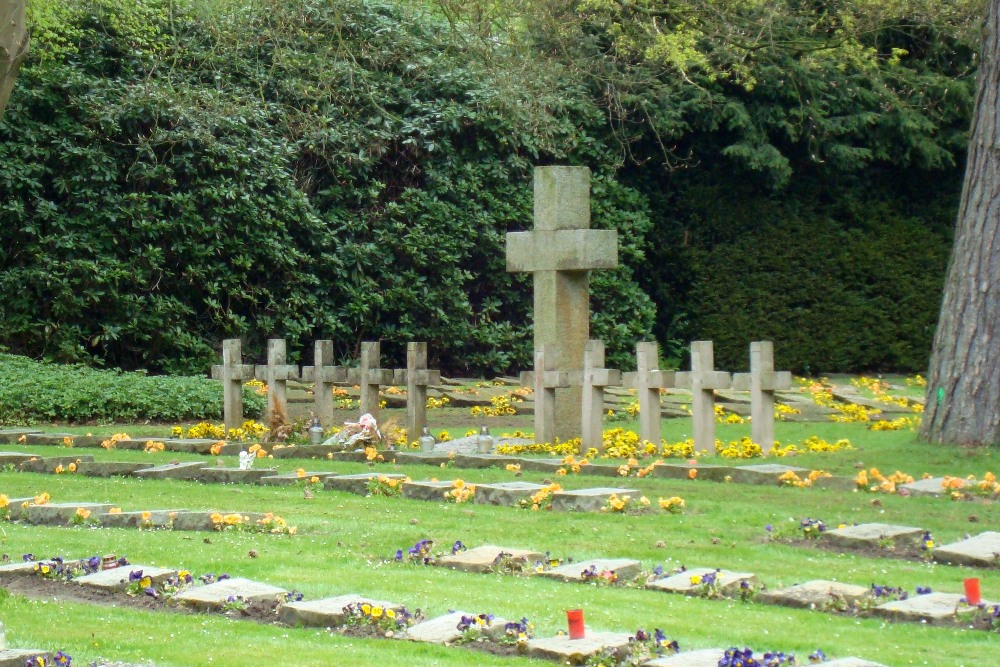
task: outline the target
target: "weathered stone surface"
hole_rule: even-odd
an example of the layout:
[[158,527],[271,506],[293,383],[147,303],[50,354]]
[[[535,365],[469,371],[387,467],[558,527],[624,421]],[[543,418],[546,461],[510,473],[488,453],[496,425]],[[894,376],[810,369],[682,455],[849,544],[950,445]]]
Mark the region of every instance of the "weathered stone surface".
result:
[[487,454],[457,454],[455,457],[455,465],[460,468],[481,469],[496,467],[503,468],[509,465],[514,465],[519,464],[521,458],[514,456],[497,455]]
[[787,472],[792,472],[800,476],[810,473],[808,469],[777,464],[759,464],[761,465],[733,466],[729,474],[732,482],[744,484],[775,485],[779,483],[780,476]]
[[344,453],[342,446],[319,444],[321,445],[301,445],[275,448],[271,451],[271,455],[276,459],[298,458],[307,459],[329,459],[331,455]]
[[91,517],[96,519],[99,515],[104,514],[111,508],[111,504],[84,502],[80,503],[53,503],[41,505],[32,505],[27,508],[27,522],[36,525],[66,525],[76,514],[78,509],[82,508],[91,512]]
[[[461,611],[455,611],[448,614],[419,623],[409,628],[406,633],[406,638],[415,641],[439,644],[448,644],[461,638],[462,632],[456,628],[464,616],[474,616],[478,614]],[[482,629],[483,634],[490,636],[499,636],[504,634],[504,626],[510,621],[500,618],[494,618],[490,626]]]
[[2,429],[0,432],[0,444],[8,444],[17,443],[23,436],[26,442],[28,435],[41,433],[42,432],[34,429]]
[[723,648],[716,649],[705,649],[690,651],[686,651],[673,655],[653,659],[644,663],[642,667],[717,667],[727,649]]
[[327,489],[342,491],[363,495],[368,495],[369,492],[368,487],[369,481],[381,477],[397,480],[401,480],[406,479],[407,475],[392,473],[369,472],[365,473],[346,475],[342,475],[327,477],[324,484]]
[[823,539],[842,548],[866,548],[888,543],[901,546],[920,546],[924,532],[921,528],[880,523],[869,523],[828,530],[821,534]]
[[77,465],[77,473],[83,475],[92,477],[105,478],[115,476],[126,476],[131,475],[137,471],[153,467],[152,464],[145,463],[123,462],[83,461]]
[[276,468],[255,468],[244,470],[239,468],[217,467],[205,467],[198,470],[195,479],[207,483],[238,484],[255,484],[262,478],[277,472]]
[[141,571],[144,576],[148,576],[154,585],[160,583],[177,574],[176,570],[144,565],[132,564],[125,566],[103,570],[74,579],[77,584],[108,590],[125,590],[129,584],[130,573]]
[[7,648],[0,651],[0,667],[23,667],[29,661],[41,658],[46,665],[52,664],[52,652],[36,649],[17,649]]
[[591,463],[586,465],[582,465],[580,469],[580,474],[592,476],[617,477],[619,476],[619,466],[610,464],[597,464]]
[[[328,459],[336,461],[365,463],[369,461],[367,453],[362,449],[351,451],[343,451],[327,456]],[[386,461],[391,461],[397,453],[395,450],[378,450],[377,455],[382,457]]]
[[521,458],[518,463],[523,471],[554,472],[566,466],[562,459],[548,458],[541,459],[533,458]]
[[165,451],[181,453],[207,453],[210,448],[220,441],[215,439],[185,439],[154,437],[146,438],[131,438],[118,441],[115,446],[119,449],[144,450],[149,442],[162,443]]
[[611,571],[615,573],[619,581],[629,580],[637,576],[643,568],[640,561],[629,559],[592,559],[562,565],[540,573],[543,576],[569,582],[579,582],[586,581],[582,575],[582,573],[592,567],[598,574]]
[[650,476],[673,479],[692,479],[691,474],[692,469],[696,471],[694,479],[722,482],[728,476],[732,474],[733,466],[704,465],[681,463],[665,463],[654,467]]
[[752,583],[756,578],[753,573],[734,572],[726,570],[716,570],[709,568],[689,568],[691,569],[648,583],[647,588],[655,589],[669,592],[687,594],[696,589],[699,585],[692,582],[692,577],[700,577],[717,571],[717,583],[720,591],[726,594],[738,591],[743,582]]
[[99,517],[101,524],[106,527],[127,528],[163,528],[172,526],[173,516],[180,512],[184,512],[187,510],[178,510],[155,510],[120,512],[103,514]]
[[174,463],[156,466],[137,471],[133,474],[138,477],[145,479],[197,479],[200,470],[206,467],[205,463],[201,462],[184,462],[180,463]]
[[938,497],[950,492],[943,487],[944,477],[931,477],[933,478],[920,479],[913,482],[898,485],[897,490],[905,490],[912,496],[929,496]]
[[[947,624],[959,622],[973,615],[978,609],[962,603],[964,596],[959,594],[933,592],[928,594],[914,596],[906,599],[891,602],[876,606],[872,611],[875,615],[896,621],[924,622],[930,624]],[[989,606],[996,603],[985,600],[981,601]]]
[[219,529],[221,524],[216,524],[211,517],[216,514],[224,516],[239,515],[242,519],[242,525],[254,525],[264,517],[263,513],[243,512],[184,511],[173,511],[172,525],[173,530],[184,531],[211,531]]
[[436,502],[445,501],[444,494],[453,489],[453,481],[424,481],[416,481],[404,482],[402,490],[402,496],[409,499]]
[[0,452],[0,465],[4,465],[11,464],[17,466],[22,462],[26,461],[33,458],[37,458],[36,455],[20,452]]
[[354,594],[349,594],[311,601],[301,601],[282,604],[278,609],[278,618],[280,622],[292,626],[325,627],[336,627],[344,624],[345,620],[344,607],[350,604],[363,604],[367,603],[373,606],[380,606],[384,609],[400,610],[403,606],[396,603],[373,599]]
[[760,602],[800,608],[822,608],[827,605],[845,603],[849,604],[869,597],[871,593],[868,587],[823,580],[815,580],[782,589],[766,591],[759,593],[757,598]]
[[78,436],[77,434],[67,433],[54,433],[37,432],[25,434],[24,444],[31,445],[65,445],[68,443],[73,444]]
[[23,461],[19,465],[19,469],[23,472],[50,473],[54,473],[59,466],[67,467],[71,464],[75,464],[85,461],[93,461],[93,455],[74,456],[36,457]]
[[504,506],[516,506],[522,499],[528,499],[544,487],[543,485],[526,482],[508,482],[492,484],[480,484],[476,486],[475,503],[480,504]]
[[258,484],[262,485],[285,486],[291,486],[297,484],[304,483],[313,477],[317,477],[322,482],[329,477],[338,475],[333,471],[319,472],[310,472],[306,471],[304,476],[300,476],[296,473],[291,473],[276,475],[267,475],[258,479]]
[[615,494],[620,498],[627,495],[637,499],[640,494],[637,489],[602,487],[555,492],[552,496],[552,511],[578,511],[583,512],[600,511],[606,504],[611,495]]
[[33,572],[36,564],[45,560],[43,559],[38,561],[16,562],[8,563],[0,566],[0,574],[16,574]]
[[973,537],[957,542],[941,546],[932,551],[932,555],[935,561],[944,563],[957,564],[981,567],[997,567],[1000,563],[1000,532],[985,532]]
[[394,454],[395,462],[401,464],[422,464],[434,466],[439,466],[448,462],[452,458],[446,453],[411,451],[401,451]]
[[244,578],[231,578],[211,584],[190,589],[176,595],[171,598],[181,604],[191,606],[198,609],[209,610],[221,608],[231,598],[241,598],[249,602],[274,600],[285,595],[288,591],[278,587]]
[[629,633],[601,632],[587,632],[584,638],[571,640],[566,636],[534,639],[527,641],[528,656],[556,660],[563,664],[583,664],[589,657],[609,648],[613,649],[628,645],[630,638]]
[[483,572],[489,569],[501,554],[509,554],[511,558],[521,560],[529,566],[543,559],[544,555],[540,552],[522,549],[514,549],[489,545],[484,545],[450,556],[445,556],[437,560],[436,565],[471,572]]

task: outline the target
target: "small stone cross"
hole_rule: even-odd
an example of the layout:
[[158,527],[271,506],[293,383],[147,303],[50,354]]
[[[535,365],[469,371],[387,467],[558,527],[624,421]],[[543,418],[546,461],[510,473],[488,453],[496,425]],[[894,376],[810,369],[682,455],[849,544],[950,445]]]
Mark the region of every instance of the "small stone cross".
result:
[[712,341],[693,341],[691,345],[691,371],[674,374],[678,387],[690,388],[692,393],[692,412],[694,444],[696,451],[706,450],[714,453],[715,439],[715,415],[714,411],[715,399],[714,390],[731,388],[732,380],[730,372],[714,371],[714,354]]
[[299,379],[299,370],[297,365],[287,365],[286,343],[284,339],[269,339],[267,351],[267,366],[256,366],[256,379],[263,381],[268,385],[268,409],[267,416],[269,421],[274,421],[275,415],[281,415],[288,420],[286,384],[288,380],[294,380]]
[[773,350],[773,343],[769,341],[751,342],[750,351],[750,373],[739,373],[733,375],[733,388],[737,390],[749,390],[751,394],[751,422],[752,440],[759,445],[765,455],[769,454],[775,443],[774,420],[775,391],[790,389],[792,385],[792,377],[789,371],[774,371]]
[[603,425],[604,393],[606,387],[621,385],[621,371],[604,368],[605,360],[605,347],[603,342],[598,340],[590,340],[586,346],[582,376],[582,421],[581,452],[587,452],[591,447],[603,453]]
[[407,347],[407,366],[406,375],[407,397],[407,442],[411,443],[419,440],[422,430],[427,424],[426,416],[427,390],[428,385],[439,384],[441,380],[440,371],[427,370],[428,351],[426,342],[410,342]]
[[369,414],[379,423],[380,397],[379,392],[381,386],[387,386],[392,384],[394,380],[394,370],[379,368],[380,360],[380,342],[362,342],[360,368],[348,370],[348,382],[360,385],[360,414]]
[[534,359],[535,371],[521,374],[521,384],[534,386],[534,417],[535,439],[536,444],[550,443],[554,444],[556,436],[556,389],[570,387],[568,372],[552,370],[556,356],[556,345],[546,344],[535,350]]
[[223,343],[223,363],[212,367],[212,378],[223,381],[223,401],[224,421],[227,430],[238,428],[243,424],[243,407],[242,388],[243,382],[254,378],[254,365],[242,365],[241,341],[237,339],[225,339]]
[[[507,272],[529,272],[533,274],[533,294],[534,346],[536,351],[546,344],[558,345],[552,352],[557,358],[546,361],[552,368],[565,371],[582,368],[584,348],[589,338],[589,270],[618,267],[617,230],[590,230],[590,171],[585,167],[550,166],[534,168],[534,231],[507,233]],[[557,392],[553,434],[563,440],[579,436],[581,387],[562,388]]]
[[302,380],[314,383],[314,407],[315,415],[320,421],[321,425],[328,428],[334,425],[333,413],[334,409],[333,390],[335,383],[347,383],[347,368],[340,366],[335,366],[333,362],[333,340],[319,340],[314,343],[314,366],[303,366]]
[[653,443],[658,449],[661,445],[662,435],[660,389],[675,387],[675,372],[658,370],[658,347],[656,342],[638,342],[636,346],[636,356],[637,372],[624,374],[624,383],[627,388],[636,390],[638,394],[640,441]]

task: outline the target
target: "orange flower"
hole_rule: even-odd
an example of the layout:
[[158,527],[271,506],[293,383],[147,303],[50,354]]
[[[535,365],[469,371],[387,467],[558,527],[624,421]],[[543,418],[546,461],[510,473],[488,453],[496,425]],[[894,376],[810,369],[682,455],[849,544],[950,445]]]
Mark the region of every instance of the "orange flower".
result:
[[688,478],[692,480],[696,478],[698,473],[697,469],[693,468],[688,471]]

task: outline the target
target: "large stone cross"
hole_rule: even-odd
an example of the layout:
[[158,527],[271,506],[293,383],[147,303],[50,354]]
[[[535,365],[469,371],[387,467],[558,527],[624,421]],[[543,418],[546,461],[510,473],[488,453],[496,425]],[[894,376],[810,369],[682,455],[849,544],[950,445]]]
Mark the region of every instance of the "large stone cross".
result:
[[427,369],[428,351],[426,342],[410,342],[407,347],[407,364],[406,375],[407,397],[407,443],[418,442],[423,428],[426,424],[427,390],[428,385],[439,384],[441,376],[439,371]]
[[255,373],[255,378],[266,383],[268,388],[268,408],[267,417],[269,422],[273,421],[276,415],[282,416],[284,420],[288,421],[286,384],[288,380],[294,380],[299,379],[299,369],[297,365],[287,365],[286,341],[282,339],[269,339],[267,349],[267,366],[256,366]]
[[[558,345],[555,359],[546,361],[554,368],[565,371],[582,368],[584,349],[589,338],[589,271],[593,269],[609,269],[618,267],[617,230],[590,230],[590,170],[585,167],[536,167],[534,171],[534,230],[529,232],[512,232],[507,234],[507,272],[531,272],[533,276],[534,349],[538,350],[548,343]],[[565,441],[580,434],[581,387],[560,388],[556,394],[555,435]]]
[[585,348],[582,378],[582,429],[580,450],[585,453],[592,448],[596,449],[599,453],[603,453],[604,392],[606,387],[621,385],[621,371],[604,368],[605,360],[605,347],[603,342],[598,340],[590,340]]
[[319,418],[321,425],[327,428],[334,426],[334,408],[333,389],[336,383],[347,383],[347,367],[333,365],[333,340],[319,340],[314,343],[314,366],[303,366],[302,373],[303,381],[314,382],[314,406],[315,416]]
[[243,382],[254,378],[254,365],[242,365],[241,341],[237,339],[225,339],[222,344],[223,361],[222,365],[214,365],[211,370],[213,379],[221,380],[223,385],[223,403],[224,421],[227,431],[241,426],[243,422],[243,407],[242,388]]
[[380,407],[380,387],[393,384],[394,375],[393,370],[380,368],[380,342],[362,342],[361,351],[360,368],[348,370],[348,381],[360,385],[360,414],[370,413],[379,425]]
[[739,373],[733,375],[733,388],[737,390],[749,390],[751,394],[751,424],[752,440],[759,445],[765,455],[769,454],[775,443],[774,422],[775,391],[792,388],[792,377],[789,371],[774,371],[773,350],[773,343],[769,341],[751,342],[750,351],[750,373]]
[[624,383],[627,388],[636,390],[638,395],[640,441],[653,443],[658,449],[661,445],[662,435],[660,389],[675,387],[675,372],[658,370],[658,347],[656,342],[638,342],[636,346],[636,356],[637,372],[624,374]]
[[714,452],[715,440],[715,390],[731,388],[732,378],[730,373],[714,370],[714,353],[712,341],[693,341],[691,345],[691,372],[675,373],[678,387],[690,388],[692,393],[692,402],[693,438],[696,451],[706,450],[710,453]]

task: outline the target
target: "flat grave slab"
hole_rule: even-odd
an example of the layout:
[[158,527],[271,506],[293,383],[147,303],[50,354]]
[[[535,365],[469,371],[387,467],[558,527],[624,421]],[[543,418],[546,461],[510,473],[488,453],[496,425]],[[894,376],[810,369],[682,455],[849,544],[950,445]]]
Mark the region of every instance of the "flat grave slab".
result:
[[1000,532],[988,531],[958,542],[940,546],[932,551],[932,558],[938,562],[979,567],[995,567],[1000,566]]
[[152,566],[131,564],[131,565],[102,570],[95,573],[76,578],[74,581],[79,584],[105,590],[125,590],[130,583],[129,578],[131,573],[141,571],[144,577],[148,576],[155,585],[177,574],[176,570],[168,569]]
[[921,545],[924,532],[921,528],[880,523],[868,523],[828,530],[821,534],[821,539],[846,549],[876,547],[888,543],[895,545],[917,547]]
[[582,465],[580,469],[580,475],[611,477],[619,477],[619,465],[590,463],[586,465]]
[[723,658],[726,648],[704,649],[683,652],[673,655],[656,658],[643,663],[643,667],[718,667],[719,661]]
[[66,525],[76,514],[78,509],[82,508],[89,511],[95,520],[99,515],[105,514],[113,505],[105,503],[98,503],[82,502],[80,503],[50,503],[42,505],[32,505],[27,508],[26,517],[28,522],[34,525]]
[[137,471],[153,467],[153,464],[147,463],[125,462],[90,461],[81,461],[77,466],[77,474],[80,474],[91,477],[106,478],[114,476],[128,476],[133,474]]
[[193,479],[197,478],[199,471],[206,466],[204,462],[183,462],[155,466],[150,468],[143,469],[135,472],[135,476],[145,479]]
[[868,660],[855,657],[845,657],[836,659],[822,663],[826,667],[886,667],[885,665]]
[[872,595],[868,587],[823,580],[814,580],[782,589],[763,591],[756,596],[759,602],[801,608],[808,608],[821,609],[828,605],[844,603],[850,604],[861,600]]
[[717,585],[720,591],[725,594],[738,590],[744,582],[753,583],[757,577],[752,573],[734,572],[726,570],[717,570],[710,568],[691,568],[685,571],[647,583],[647,588],[676,593],[687,594],[696,590],[700,584],[692,583],[692,577],[700,577],[715,572]]
[[33,659],[42,659],[46,665],[52,664],[53,656],[52,652],[36,649],[19,649],[5,648],[0,651],[0,667],[24,667],[25,664]]
[[448,462],[451,458],[448,453],[434,452],[410,451],[401,451],[395,453],[393,457],[398,464],[422,464],[426,465],[439,466]]
[[527,643],[528,656],[533,657],[556,660],[561,664],[569,664],[576,665],[583,664],[590,657],[606,649],[614,649],[628,645],[631,636],[627,633],[605,632],[587,632],[584,638],[571,640],[566,636],[530,639]]
[[183,453],[208,453],[213,446],[220,442],[218,439],[191,439],[177,438],[148,437],[144,438],[131,438],[119,440],[116,444],[117,449],[144,450],[149,442],[162,443],[164,451]]
[[35,565],[40,562],[43,562],[47,559],[40,559],[35,561],[29,561],[13,562],[2,565],[0,565],[0,575],[5,574],[21,574],[34,572]]
[[454,488],[452,481],[436,481],[423,480],[419,481],[411,481],[403,483],[402,492],[402,496],[409,499],[436,502],[445,501],[444,494]]
[[[477,614],[461,611],[455,611],[446,615],[427,620],[410,627],[406,632],[406,638],[415,641],[444,645],[449,644],[461,638],[462,632],[456,628],[464,616],[476,616]],[[504,626],[510,621],[500,618],[494,618],[490,626],[483,628],[483,634],[494,637],[504,635]]]
[[[654,477],[673,479],[695,479],[722,482],[728,476],[732,474],[733,467],[729,466],[688,464],[684,463],[664,463],[654,467],[650,475]],[[696,471],[693,478],[691,469]]]
[[519,464],[521,459],[516,456],[499,455],[489,454],[456,454],[455,459],[455,465],[460,468],[477,469],[483,469],[495,467],[503,468],[509,465],[515,465]]
[[939,497],[951,492],[943,487],[944,477],[933,477],[931,478],[919,479],[911,483],[907,483],[898,485],[897,490],[906,490],[912,497],[923,496]]
[[79,434],[65,433],[54,433],[37,432],[25,434],[24,444],[33,445],[66,445],[67,440],[72,446]]
[[348,594],[339,596],[308,601],[289,602],[281,605],[278,609],[278,618],[280,622],[290,626],[327,627],[336,627],[345,624],[344,607],[350,604],[368,604],[386,609],[400,610],[403,606],[396,603],[368,598],[357,594]]
[[545,558],[543,553],[531,550],[508,548],[490,545],[484,545],[450,556],[445,556],[436,560],[436,565],[469,572],[483,572],[489,570],[501,554],[508,554],[511,558],[524,561],[528,567]]
[[520,458],[519,463],[523,471],[534,471],[551,473],[567,466],[562,459],[550,458]]
[[162,528],[171,527],[174,515],[187,510],[178,510],[153,510],[120,512],[103,514],[99,518],[102,526],[117,528]]
[[18,443],[21,437],[24,436],[26,441],[27,435],[40,433],[42,432],[35,429],[0,429],[0,444],[9,444]]
[[244,578],[232,578],[187,590],[173,596],[173,600],[185,605],[204,610],[218,609],[225,605],[229,599],[238,597],[250,602],[275,600],[287,593],[285,589]]
[[596,487],[583,489],[560,491],[552,494],[552,511],[570,511],[587,512],[600,511],[606,504],[611,495],[616,495],[620,498],[627,495],[637,499],[640,494],[637,489],[607,487]]
[[792,472],[800,476],[811,472],[805,468],[775,464],[758,464],[760,465],[733,466],[729,475],[734,483],[744,484],[774,485],[779,483],[780,476],[787,472]]
[[61,466],[66,467],[72,464],[85,461],[93,461],[93,455],[74,455],[72,456],[36,457],[23,461],[19,465],[19,469],[23,472],[50,473],[54,473],[57,467]]
[[276,447],[271,451],[271,455],[276,459],[300,458],[307,459],[328,459],[330,454],[339,453],[343,453],[343,447],[331,445],[295,445],[297,446]]
[[172,529],[180,531],[212,531],[224,528],[226,524],[216,524],[213,520],[213,515],[220,515],[224,517],[237,515],[242,518],[241,525],[254,525],[264,517],[263,513],[243,512],[190,511],[174,511],[172,518]]
[[331,471],[319,472],[307,472],[302,477],[296,473],[290,473],[274,475],[267,475],[260,478],[257,483],[261,485],[282,486],[291,486],[306,482],[313,477],[317,477],[322,483],[327,477],[337,476],[337,473]]
[[[363,449],[358,449],[351,451],[340,451],[329,456],[327,458],[335,461],[354,462],[364,463],[369,461],[368,456]],[[391,461],[398,452],[394,450],[378,450],[377,455],[383,456],[383,460]]]
[[599,575],[604,572],[615,572],[619,581],[629,580],[639,575],[642,570],[642,565],[640,561],[629,559],[592,559],[561,565],[539,574],[543,576],[567,582],[586,582],[590,580],[583,576],[583,572],[591,569]]
[[277,468],[255,468],[244,470],[237,467],[203,467],[197,471],[196,480],[208,483],[235,484],[255,484],[263,477],[277,473]]
[[[928,594],[912,596],[904,600],[894,601],[873,607],[872,613],[877,616],[895,621],[908,621],[939,625],[961,622],[975,614],[979,609],[962,603],[964,596],[959,594],[933,592]],[[985,599],[981,601],[988,606],[996,604]]]
[[12,464],[16,466],[23,462],[33,458],[37,458],[37,455],[20,452],[0,452],[0,465]]
[[340,475],[327,477],[324,483],[325,488],[335,490],[348,492],[360,495],[369,495],[368,485],[370,480],[376,480],[380,477],[384,477],[395,480],[405,480],[407,476],[403,474],[389,473],[370,472],[366,473],[344,475]]
[[506,482],[493,484],[482,484],[476,485],[475,504],[506,506],[515,506],[522,500],[529,499],[540,490],[544,488],[544,485],[526,482]]

